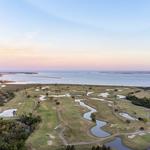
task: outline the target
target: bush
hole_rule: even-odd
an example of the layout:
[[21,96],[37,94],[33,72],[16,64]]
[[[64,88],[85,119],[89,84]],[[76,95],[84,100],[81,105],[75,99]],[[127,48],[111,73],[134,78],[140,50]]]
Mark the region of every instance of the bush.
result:
[[58,101],[56,101],[56,105],[60,105],[60,102]]
[[143,131],[144,129],[144,127],[140,127],[140,130]]
[[127,122],[128,124],[132,122],[130,120],[126,120],[126,124]]
[[113,110],[116,112],[118,112],[118,109]]
[[96,116],[93,112],[91,115],[92,116],[90,116],[93,122],[96,122]]
[[137,98],[136,96],[132,95],[129,94],[126,98],[128,99],[126,100],[130,100],[133,104],[140,106],[147,107],[145,108],[150,108],[150,99],[145,97],[143,98]]
[[30,98],[32,96],[28,95],[27,94],[27,98]]

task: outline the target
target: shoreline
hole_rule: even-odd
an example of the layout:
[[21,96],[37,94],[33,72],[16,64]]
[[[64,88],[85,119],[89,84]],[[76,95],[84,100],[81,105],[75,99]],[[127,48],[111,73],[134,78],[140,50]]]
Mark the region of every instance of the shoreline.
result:
[[[133,76],[131,75],[126,76],[122,75],[115,74],[112,72],[111,71],[112,75],[110,74],[108,74],[104,75],[103,73],[99,75],[98,72],[91,72],[90,76],[86,71],[85,73],[80,71],[78,75],[78,72],[73,73],[74,72],[68,73],[60,72],[54,73],[56,72],[50,72],[46,74],[43,73],[45,72],[0,72],[0,83],[8,84],[12,83],[13,84],[44,84],[42,85],[51,84],[59,84],[66,85],[64,84],[73,85],[84,85],[89,86],[87,85],[98,86],[113,86],[118,87],[116,86],[123,87],[135,87],[150,88],[150,84],[149,79],[150,75],[148,76],[142,75],[138,75],[138,77],[133,80]],[[87,75],[87,78],[85,78],[83,77],[86,76]]]
[[16,81],[4,80],[0,80],[0,84],[13,85],[53,85],[60,86],[58,85],[65,86],[88,86],[103,87],[115,87],[113,88],[117,87],[130,88],[134,87],[132,88],[137,88],[150,89],[150,86],[138,86],[130,85],[132,86],[120,85],[113,85],[109,84],[111,85],[98,84],[100,85],[96,84],[80,84],[80,83],[78,84],[74,83],[76,84],[68,83],[30,83],[22,81]]

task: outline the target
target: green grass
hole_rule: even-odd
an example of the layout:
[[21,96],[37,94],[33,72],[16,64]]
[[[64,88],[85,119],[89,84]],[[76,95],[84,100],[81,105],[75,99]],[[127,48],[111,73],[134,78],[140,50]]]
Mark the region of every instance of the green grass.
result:
[[145,134],[147,135],[139,136],[134,137],[136,138],[130,139],[129,139],[126,137],[123,138],[124,143],[136,150],[146,150],[150,145],[150,134]]
[[[33,148],[36,148],[38,150],[43,149],[47,149],[49,147],[47,143],[47,142],[49,138],[48,139],[48,134],[52,134],[52,135],[56,136],[56,134],[54,130],[55,127],[57,126],[58,122],[56,111],[57,110],[54,110],[51,104],[47,101],[46,101],[44,102],[43,102],[37,110],[37,114],[41,116],[42,120],[42,121],[38,127],[38,128],[28,139],[26,143],[28,144],[26,145],[30,145],[31,144]],[[55,140],[53,140],[53,144],[58,144],[59,140],[57,142],[57,136]]]
[[72,143],[73,142],[90,141],[92,140],[91,136],[88,135],[87,132],[92,125],[92,123],[87,121],[88,120],[84,120],[82,116],[83,114],[83,108],[78,105],[74,101],[73,99],[66,98],[65,100],[65,98],[59,102],[61,102],[60,106],[61,108],[61,115],[66,125],[66,127],[65,136],[68,141]]
[[22,115],[20,114],[28,113],[32,112],[35,106],[35,100],[31,98],[27,98],[25,95],[23,91],[20,91],[15,94],[15,98],[14,98],[7,103],[2,107],[0,108],[3,110],[14,108],[17,109],[17,115]]
[[[62,146],[62,141],[60,140],[58,135],[60,130],[54,130],[55,127],[61,123],[66,129],[64,133],[65,137],[69,143],[73,143],[85,141],[93,141],[99,139],[89,134],[89,129],[95,124],[91,122],[83,119],[83,115],[87,110],[75,103],[74,99],[70,98],[58,98],[48,99],[47,101],[41,102],[40,106],[35,110],[37,103],[38,99],[41,94],[45,94],[49,91],[54,94],[56,90],[60,90],[62,92],[59,94],[70,93],[73,95],[82,95],[81,98],[84,99],[88,99],[85,95],[86,91],[90,91],[95,92],[91,96],[96,98],[99,93],[106,92],[106,89],[121,89],[124,91],[110,91],[110,97],[106,100],[116,101],[115,107],[119,109],[119,111],[127,112],[132,115],[139,117],[146,117],[147,113],[144,108],[132,104],[128,101],[118,100],[115,99],[114,95],[120,94],[121,95],[127,95],[129,92],[138,90],[137,88],[133,88],[125,89],[124,87],[92,86],[81,86],[73,85],[75,86],[69,85],[71,86],[65,85],[49,85],[49,90],[45,91],[35,92],[36,86],[32,86],[26,90],[27,94],[31,96],[30,98],[27,98],[25,91],[22,89],[26,86],[21,87],[22,90],[17,92],[15,98],[10,101],[0,108],[1,111],[12,108],[18,109],[17,114],[18,115],[31,112],[37,115],[41,115],[42,121],[38,126],[34,133],[30,136],[26,142],[27,148],[34,150],[39,150],[56,149]],[[97,119],[103,120],[108,122],[108,126],[105,126],[104,129],[112,133],[124,133],[134,131],[140,127],[143,126],[150,129],[147,124],[140,122],[132,122],[129,124],[126,123],[124,119],[122,119],[118,116],[113,114],[112,108],[108,107],[108,104],[98,101],[89,99],[84,102],[97,109],[98,112],[96,114]],[[142,136],[137,136],[131,140],[126,137],[128,136],[123,136],[123,142],[137,150],[143,150],[150,142],[150,134]],[[49,138],[48,134],[55,136],[55,139],[52,139],[52,146],[48,146],[47,142],[48,142]],[[88,148],[92,146],[87,145],[85,146],[75,146],[80,149],[84,148]],[[57,111],[61,111],[61,120],[58,119]],[[60,103],[60,106],[56,106],[55,100],[57,99]],[[117,124],[113,127],[110,127],[111,124]],[[13,88],[13,86],[10,87]],[[37,96],[37,98],[34,97]]]

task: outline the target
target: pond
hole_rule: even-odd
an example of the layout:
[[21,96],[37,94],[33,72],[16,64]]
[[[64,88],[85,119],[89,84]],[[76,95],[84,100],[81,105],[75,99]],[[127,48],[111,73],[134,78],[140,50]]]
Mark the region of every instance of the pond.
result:
[[[107,122],[99,120],[96,120],[96,125],[90,129],[90,130],[92,134],[93,135],[100,138],[109,137],[111,134],[103,130],[102,127],[103,127],[108,124],[107,123]],[[106,146],[110,146],[110,147],[115,149],[118,150],[133,150],[129,148],[123,144],[121,139],[120,137],[116,137],[115,139],[105,144]],[[83,118],[84,118],[88,120],[92,121],[91,116],[92,113],[97,112],[97,110],[91,107],[83,102],[82,99],[76,99],[75,102],[79,102],[80,106],[84,107],[90,110],[89,112],[84,113]]]
[[110,146],[110,147],[115,149],[118,150],[132,150],[126,146],[122,143],[122,141],[120,137],[116,137],[114,140],[109,142],[104,145],[109,146]]

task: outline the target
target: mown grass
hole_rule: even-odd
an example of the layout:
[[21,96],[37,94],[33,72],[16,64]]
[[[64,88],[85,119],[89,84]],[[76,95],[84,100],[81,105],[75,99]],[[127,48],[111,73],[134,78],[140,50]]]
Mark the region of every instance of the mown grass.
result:
[[37,149],[35,150],[40,150],[40,149],[44,150],[49,148],[48,144],[47,143],[49,139],[48,134],[51,134],[56,137],[53,141],[53,145],[51,146],[56,145],[60,145],[60,144],[55,131],[54,129],[58,124],[58,120],[57,116],[56,111],[53,107],[50,102],[46,101],[42,103],[41,103],[40,107],[37,110],[37,114],[41,116],[42,120],[42,121],[35,132],[29,137],[26,143],[28,146],[31,145],[33,146],[31,147]]

